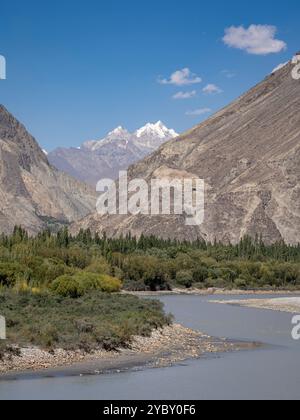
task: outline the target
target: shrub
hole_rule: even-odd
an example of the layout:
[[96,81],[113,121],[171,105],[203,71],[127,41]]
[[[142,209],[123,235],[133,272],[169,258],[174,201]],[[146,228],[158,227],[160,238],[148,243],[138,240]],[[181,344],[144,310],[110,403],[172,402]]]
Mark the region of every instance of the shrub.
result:
[[72,276],[67,275],[59,277],[55,280],[51,286],[52,291],[61,296],[66,297],[77,298],[82,296],[88,292],[92,290],[97,290],[108,293],[112,293],[120,291],[122,284],[120,280],[116,278],[106,275],[98,275],[93,273],[83,272],[79,272]]
[[164,290],[169,288],[168,281],[168,276],[164,269],[164,265],[162,261],[158,258],[149,256],[141,256],[135,255],[127,258],[124,262],[122,267],[124,274],[124,278],[129,281],[139,282],[141,281],[151,290]]
[[176,283],[187,288],[189,288],[192,286],[193,282],[193,272],[190,270],[181,270],[183,271],[179,271],[176,276]]
[[82,292],[80,284],[76,278],[73,276],[66,275],[59,277],[53,282],[51,286],[51,290],[57,294],[64,297],[78,298],[78,297],[82,296]]
[[193,281],[197,283],[203,283],[208,277],[208,270],[205,266],[201,266],[194,270],[193,275]]
[[57,259],[43,259],[35,258],[29,262],[29,265],[32,270],[33,274],[31,279],[31,283],[36,286],[40,286],[43,285],[47,286],[52,283],[55,279],[64,275],[71,274],[75,273],[75,269],[71,268],[66,265],[61,261]]
[[101,275],[98,281],[98,286],[97,288],[104,292],[111,293],[115,293],[120,291],[122,286],[122,282],[118,279],[114,277],[112,277],[108,275]]
[[234,281],[235,286],[239,289],[243,289],[247,288],[247,280],[246,280],[242,278],[239,278]]
[[125,290],[138,292],[136,291],[146,291],[147,289],[147,288],[144,282],[141,280],[136,281],[132,280],[125,280],[123,284],[124,291]]
[[30,270],[29,270],[24,266],[23,266],[18,263],[14,262],[15,263],[0,263],[0,285],[11,287],[14,286],[17,280],[22,278],[23,280],[27,280],[30,276]]
[[210,257],[201,257],[201,264],[207,267],[208,268],[214,266],[215,266],[216,262],[216,260],[214,258]]
[[65,263],[69,266],[81,269],[85,268],[91,264],[92,259],[87,250],[83,249],[79,246],[78,245],[74,245],[73,247],[67,248],[63,250],[63,258]]
[[205,283],[206,287],[211,288],[224,288],[228,287],[228,283],[222,278],[210,278],[205,281]]
[[110,274],[110,267],[108,263],[103,257],[99,257],[94,259],[93,260],[89,266],[85,268],[86,273],[87,272],[99,274]]
[[52,349],[58,341],[59,339],[59,334],[55,325],[49,324],[47,324],[41,329],[40,334],[40,341],[42,346],[47,349]]
[[177,268],[177,270],[189,270],[193,269],[195,265],[195,261],[188,255],[183,253],[179,253],[176,258],[175,261]]

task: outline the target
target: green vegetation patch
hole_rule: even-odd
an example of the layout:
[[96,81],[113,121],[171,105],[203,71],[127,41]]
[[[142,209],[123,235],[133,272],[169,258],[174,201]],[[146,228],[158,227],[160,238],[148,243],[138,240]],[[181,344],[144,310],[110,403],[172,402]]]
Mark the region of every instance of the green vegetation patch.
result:
[[92,351],[96,349],[114,350],[128,347],[134,335],[149,336],[153,330],[171,324],[171,316],[165,315],[162,304],[158,301],[148,300],[142,300],[133,296],[103,293],[98,291],[94,291],[76,299],[56,295],[48,293],[36,294],[29,292],[18,293],[7,290],[0,292],[0,312],[6,319],[8,340],[0,344],[3,352],[4,345],[9,348],[14,345],[23,346],[38,346],[48,350],[59,348],[70,350],[82,349],[86,351]]
[[271,245],[266,245],[261,238],[244,237],[238,244],[209,243],[202,240],[181,242],[149,237],[134,238],[129,235],[115,239],[107,238],[105,234],[101,237],[97,234],[93,235],[90,230],[81,230],[77,236],[70,235],[66,227],[55,235],[48,231],[42,232],[35,237],[31,237],[20,227],[16,227],[12,235],[0,235],[0,290],[8,288],[17,291],[45,292],[50,291],[64,297],[80,297],[92,291],[99,291],[111,293],[118,292],[121,288],[132,291],[148,291],[169,290],[175,287],[188,288],[193,287],[197,288],[256,289],[278,289],[287,290],[300,289],[300,244],[292,246],[280,241]]
[[66,297],[77,298],[82,296],[91,291],[99,290],[103,292],[112,293],[120,291],[122,284],[120,280],[107,275],[87,272],[79,272],[73,276],[69,275],[65,275],[57,278],[51,285],[51,290],[57,294],[61,296]]

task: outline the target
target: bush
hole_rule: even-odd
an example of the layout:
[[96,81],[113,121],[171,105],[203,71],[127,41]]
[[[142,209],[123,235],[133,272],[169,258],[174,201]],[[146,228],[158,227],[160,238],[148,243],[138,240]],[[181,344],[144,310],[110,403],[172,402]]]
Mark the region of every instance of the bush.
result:
[[82,290],[80,284],[76,278],[73,276],[65,275],[58,278],[53,282],[51,286],[51,290],[57,294],[64,297],[77,298],[81,296],[82,296]]
[[101,257],[93,259],[93,260],[89,266],[85,268],[85,271],[88,272],[99,274],[109,274],[111,273],[110,266],[106,260],[102,257]]
[[71,268],[66,265],[61,261],[57,259],[41,259],[36,257],[31,259],[31,260],[28,264],[32,270],[33,274],[31,278],[31,284],[38,286],[47,286],[52,283],[55,279],[64,275],[70,275],[74,273],[75,269]]
[[24,266],[23,266],[18,263],[0,263],[0,285],[11,287],[13,287],[18,279],[28,280],[30,277],[31,271]]
[[67,250],[67,256],[68,260],[67,264],[74,267],[81,269],[83,269],[87,267],[91,262],[91,258],[87,250],[83,250],[78,246],[74,246],[68,249]]
[[59,334],[55,325],[49,324],[47,324],[41,329],[40,334],[41,346],[47,349],[52,349],[59,340]]
[[247,288],[247,284],[248,285],[246,280],[242,278],[239,278],[235,280],[234,283],[236,287],[236,288],[240,289],[244,289]]
[[175,261],[177,269],[178,270],[190,270],[194,268],[195,266],[195,261],[187,254],[179,253],[176,258]]
[[122,286],[122,282],[118,279],[110,276],[108,275],[101,275],[98,282],[98,286],[97,288],[101,290],[103,292],[111,293],[115,293],[120,291]]
[[205,281],[205,283],[206,287],[211,288],[225,288],[229,286],[227,282],[222,278],[210,278]]
[[193,272],[189,270],[181,270],[183,271],[179,271],[176,276],[176,283],[181,286],[183,286],[187,288],[189,288],[192,286],[193,282]]
[[51,286],[52,291],[61,296],[66,297],[77,298],[82,296],[88,292],[92,290],[97,290],[108,293],[112,293],[120,291],[122,284],[120,280],[116,278],[105,275],[98,275],[93,273],[83,272],[79,272],[72,276],[67,275],[59,277],[55,280]]
[[140,282],[142,281],[146,287],[153,291],[158,290],[165,290],[169,288],[167,271],[165,271],[163,262],[159,258],[148,256],[141,256],[135,255],[127,258],[123,263],[122,268],[126,281]]
[[125,280],[123,284],[123,286],[124,290],[131,291],[136,291],[134,292],[142,291],[146,291],[147,289],[147,288],[144,282],[141,280],[136,281],[132,280]]
[[205,281],[208,277],[208,269],[204,266],[199,266],[193,273],[193,281],[196,283],[201,283],[205,282]]

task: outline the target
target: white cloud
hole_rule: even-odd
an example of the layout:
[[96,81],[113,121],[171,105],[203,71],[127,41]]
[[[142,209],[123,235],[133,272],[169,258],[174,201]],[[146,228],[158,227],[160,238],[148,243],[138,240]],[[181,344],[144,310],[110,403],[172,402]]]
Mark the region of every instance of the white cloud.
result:
[[177,94],[173,95],[173,99],[177,100],[186,99],[190,99],[196,96],[197,92],[196,90],[192,90],[194,91],[182,92],[183,91],[176,93]]
[[228,70],[223,70],[221,73],[224,75],[229,79],[234,78],[236,75],[236,73],[232,71]]
[[225,30],[225,36],[223,37],[223,41],[227,46],[247,51],[249,54],[262,55],[273,53],[278,53],[287,48],[287,44],[283,41],[279,40],[275,38],[277,30],[276,26],[264,25],[250,25],[248,29],[243,26],[237,27],[233,26]]
[[273,69],[272,74],[276,73],[278,71],[287,65],[289,62],[284,62],[286,63],[282,63],[277,66]]
[[0,55],[0,80],[5,80],[6,78],[6,60],[4,56]]
[[213,111],[209,108],[200,108],[202,109],[198,109],[191,111],[187,111],[186,114],[188,116],[201,116],[211,112]]
[[193,74],[189,68],[185,68],[177,71],[172,74],[169,79],[158,79],[159,83],[166,85],[168,84],[178,86],[185,86],[189,85],[198,84],[202,82],[201,78],[195,74]]
[[219,94],[223,92],[219,87],[213,84],[209,84],[203,88],[203,92],[210,95],[215,94]]

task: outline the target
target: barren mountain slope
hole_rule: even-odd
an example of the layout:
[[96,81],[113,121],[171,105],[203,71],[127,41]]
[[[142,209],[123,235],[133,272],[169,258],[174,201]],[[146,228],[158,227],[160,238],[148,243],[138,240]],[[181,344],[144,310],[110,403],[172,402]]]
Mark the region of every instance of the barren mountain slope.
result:
[[293,66],[291,62],[283,68],[270,76],[233,103],[200,125],[181,136],[167,143],[149,157],[130,168],[130,178],[155,178],[173,170],[185,171],[204,179],[206,184],[206,203],[204,224],[199,227],[185,227],[184,217],[170,216],[165,217],[125,216],[101,217],[97,215],[90,216],[73,226],[74,231],[82,227],[116,236],[131,231],[134,235],[147,234],[154,234],[164,237],[171,237],[191,239],[199,237],[212,241],[216,238],[218,240],[236,242],[244,235],[262,234],[266,243],[282,239],[289,243],[300,243],[300,81],[292,78],[291,74]]
[[4,107],[0,105],[0,228],[0,232],[10,233],[15,225],[21,225],[33,234],[45,227],[48,221],[71,222],[79,219],[90,213],[95,207],[95,196],[93,190],[50,166],[46,157],[35,140],[26,130]]

